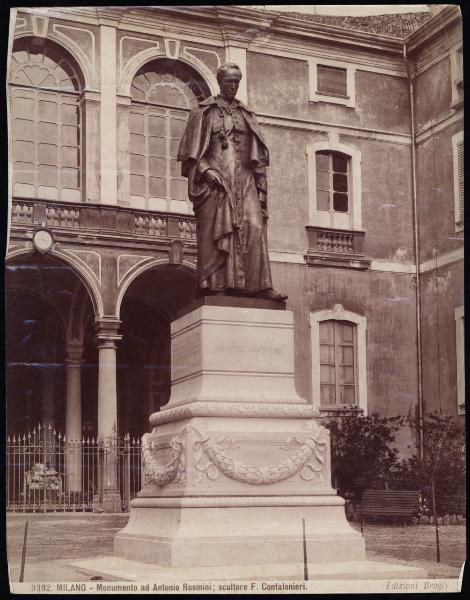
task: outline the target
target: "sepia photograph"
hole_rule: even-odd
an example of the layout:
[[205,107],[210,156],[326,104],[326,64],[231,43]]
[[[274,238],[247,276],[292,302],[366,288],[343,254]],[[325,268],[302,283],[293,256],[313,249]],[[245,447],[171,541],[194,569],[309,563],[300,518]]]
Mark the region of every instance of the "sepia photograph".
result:
[[11,594],[228,594],[431,593],[461,591],[466,557],[465,414],[463,49],[462,16],[459,4],[70,6],[10,7],[6,83],[8,134],[8,212],[5,261],[6,545]]

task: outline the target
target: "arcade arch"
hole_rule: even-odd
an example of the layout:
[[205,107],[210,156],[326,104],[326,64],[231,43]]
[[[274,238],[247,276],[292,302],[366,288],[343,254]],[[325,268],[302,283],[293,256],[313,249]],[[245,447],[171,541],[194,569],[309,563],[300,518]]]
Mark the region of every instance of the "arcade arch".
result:
[[118,312],[121,323],[122,338],[117,350],[118,362],[118,398],[120,422],[127,427],[130,433],[140,435],[149,428],[148,419],[150,414],[158,410],[169,401],[171,385],[170,323],[177,317],[178,312],[195,298],[196,284],[195,269],[182,265],[159,264],[141,271],[125,286],[120,297]]
[[8,258],[6,266],[6,324],[7,342],[6,351],[7,373],[7,409],[9,430],[21,431],[40,422],[50,424],[65,432],[68,438],[82,438],[80,381],[82,358],[85,315],[93,319],[94,312],[92,300],[81,279],[73,269],[63,261],[51,256],[44,256],[37,253],[27,253]]

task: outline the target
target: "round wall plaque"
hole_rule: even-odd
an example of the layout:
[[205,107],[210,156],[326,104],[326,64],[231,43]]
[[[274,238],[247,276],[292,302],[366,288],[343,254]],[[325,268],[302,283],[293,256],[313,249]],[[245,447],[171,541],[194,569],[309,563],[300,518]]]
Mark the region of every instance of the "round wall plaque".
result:
[[35,231],[33,237],[33,244],[36,250],[42,254],[49,252],[52,248],[53,244],[53,237],[50,231],[46,229],[42,228]]

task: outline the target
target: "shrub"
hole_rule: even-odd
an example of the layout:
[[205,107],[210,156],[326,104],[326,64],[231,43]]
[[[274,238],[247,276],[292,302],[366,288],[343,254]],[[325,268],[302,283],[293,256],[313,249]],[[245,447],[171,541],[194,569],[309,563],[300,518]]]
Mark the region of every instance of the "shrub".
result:
[[424,449],[422,462],[418,456],[413,456],[398,463],[393,467],[391,485],[398,489],[421,489],[428,506],[432,507],[431,483],[434,478],[437,515],[442,516],[452,514],[465,514],[465,428],[451,417],[435,413],[426,416],[423,425]]
[[364,490],[371,488],[384,488],[390,472],[397,463],[398,450],[392,446],[396,433],[403,421],[401,417],[384,418],[376,415],[366,416],[359,414],[352,414],[340,417],[327,423],[331,436],[331,449],[332,479],[341,495],[349,499],[355,504],[359,502]]

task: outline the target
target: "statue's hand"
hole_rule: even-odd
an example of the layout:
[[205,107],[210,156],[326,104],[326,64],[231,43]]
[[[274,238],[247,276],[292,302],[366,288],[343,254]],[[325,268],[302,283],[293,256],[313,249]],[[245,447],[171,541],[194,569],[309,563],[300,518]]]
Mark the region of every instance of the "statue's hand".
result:
[[221,187],[223,186],[223,182],[221,177],[219,173],[213,169],[208,169],[204,174],[205,178],[211,187],[213,187],[217,186]]

